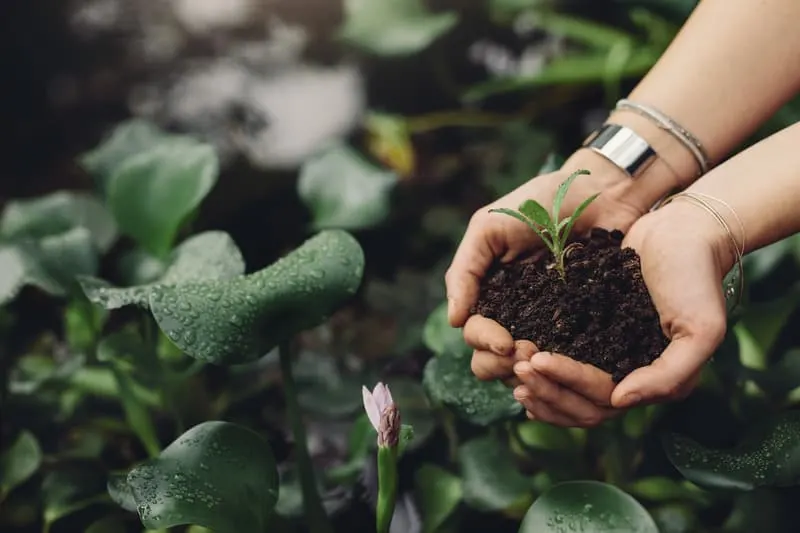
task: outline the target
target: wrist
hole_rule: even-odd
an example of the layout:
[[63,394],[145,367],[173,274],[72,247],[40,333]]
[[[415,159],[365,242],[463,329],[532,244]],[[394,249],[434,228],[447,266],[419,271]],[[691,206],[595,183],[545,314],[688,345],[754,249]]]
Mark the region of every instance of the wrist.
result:
[[579,148],[566,162],[562,170],[571,172],[579,168],[586,168],[591,172],[599,190],[612,197],[617,201],[631,206],[641,213],[645,213],[666,196],[677,190],[684,189],[697,179],[697,165],[691,153],[678,141],[665,131],[648,119],[636,114],[622,110],[612,112],[607,122],[630,128],[647,142],[658,155],[634,179],[614,163],[591,149]]

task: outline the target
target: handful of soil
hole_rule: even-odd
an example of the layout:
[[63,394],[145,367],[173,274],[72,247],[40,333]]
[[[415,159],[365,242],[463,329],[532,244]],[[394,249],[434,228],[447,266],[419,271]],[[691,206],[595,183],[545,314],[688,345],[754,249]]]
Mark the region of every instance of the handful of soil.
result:
[[661,330],[658,315],[642,278],[639,255],[632,249],[621,249],[622,232],[594,228],[588,238],[574,240],[578,245],[569,249],[565,264],[565,279],[561,279],[556,269],[546,267],[554,261],[549,251],[538,256],[493,267],[484,278],[478,302],[472,311],[498,322],[507,329],[515,340],[530,340],[541,350],[565,355],[579,361],[591,364],[611,374],[615,383],[637,368],[648,365],[661,355],[669,342]]

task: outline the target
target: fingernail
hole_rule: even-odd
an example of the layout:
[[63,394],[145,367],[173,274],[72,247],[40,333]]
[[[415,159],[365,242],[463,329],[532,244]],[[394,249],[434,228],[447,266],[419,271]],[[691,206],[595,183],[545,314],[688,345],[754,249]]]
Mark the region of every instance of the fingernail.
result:
[[529,363],[523,361],[515,364],[513,369],[516,374],[529,374],[533,371]]
[[623,397],[623,400],[620,407],[625,408],[633,406],[641,402],[642,398],[639,393],[629,393]]
[[526,388],[522,386],[521,386],[514,389],[513,394],[514,398],[519,401],[523,401],[528,399],[528,393]]

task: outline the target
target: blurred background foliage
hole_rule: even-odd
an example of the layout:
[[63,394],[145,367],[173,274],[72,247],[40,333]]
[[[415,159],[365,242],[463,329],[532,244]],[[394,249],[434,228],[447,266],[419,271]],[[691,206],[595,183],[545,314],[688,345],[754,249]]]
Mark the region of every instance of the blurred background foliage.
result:
[[[747,257],[748,293],[697,393],[675,405],[640,408],[596,430],[567,430],[522,420],[502,385],[474,388],[462,341],[444,324],[442,274],[473,210],[559,163],[656,61],[696,3],[688,0],[204,0],[33,0],[2,5],[4,82],[0,88],[4,136],[0,185],[0,359],[3,381],[0,472],[0,529],[13,532],[142,531],[136,515],[115,506],[106,491],[107,474],[151,455],[194,423],[216,418],[237,421],[269,437],[282,472],[275,531],[301,529],[301,495],[294,471],[274,353],[248,365],[225,368],[191,364],[161,336],[155,355],[180,370],[166,392],[153,385],[153,368],[109,354],[110,364],[88,364],[84,357],[109,318],[71,291],[75,274],[101,275],[126,286],[151,282],[163,276],[173,244],[192,233],[213,229],[231,233],[252,272],[262,268],[322,228],[342,228],[355,232],[367,255],[366,278],[356,301],[304,336],[295,370],[315,464],[325,475],[325,505],[342,531],[369,531],[375,474],[368,423],[361,413],[360,385],[385,379],[416,435],[402,467],[401,496],[393,532],[542,531],[524,516],[534,498],[562,480],[600,480],[615,484],[643,504],[663,532],[797,532],[793,509],[800,472],[800,422],[791,410],[800,399],[799,287],[800,238],[794,236]],[[779,111],[751,141],[800,119],[800,105],[795,101]],[[191,182],[192,192],[177,204],[158,176]],[[145,209],[162,214],[150,228],[129,213]],[[639,511],[627,500],[604,494],[632,517]],[[122,330],[132,317],[122,313],[111,321]],[[581,492],[549,496],[575,499]]]

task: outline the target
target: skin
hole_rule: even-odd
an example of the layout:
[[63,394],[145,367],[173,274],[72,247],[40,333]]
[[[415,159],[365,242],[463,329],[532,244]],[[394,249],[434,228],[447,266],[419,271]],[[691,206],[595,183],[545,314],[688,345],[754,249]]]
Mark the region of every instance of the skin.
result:
[[[627,111],[612,112],[608,121],[631,127],[653,146],[660,157],[635,181],[596,153],[583,149],[576,151],[559,172],[538,177],[475,213],[445,277],[451,326],[464,328],[465,340],[474,348],[472,370],[479,379],[502,379],[519,386],[514,393],[533,417],[561,425],[592,427],[622,409],[643,403],[684,397],[696,383],[698,370],[718,345],[725,331],[724,308],[719,280],[733,263],[726,235],[711,216],[695,205],[679,200],[645,216],[651,206],[675,188],[688,188],[723,198],[734,206],[747,228],[748,251],[793,233],[796,215],[789,207],[798,201],[796,173],[781,182],[774,176],[795,172],[799,134],[789,127],[787,137],[773,136],[708,173],[694,184],[698,168],[688,150],[646,118]],[[493,260],[510,261],[543,246],[525,225],[509,217],[488,214],[489,208],[504,207],[516,209],[522,201],[531,197],[548,206],[557,185],[578,167],[593,172],[574,181],[560,215],[570,214],[581,200],[598,191],[603,193],[583,215],[574,231],[582,232],[592,226],[626,231],[624,246],[634,247],[642,257],[643,275],[672,344],[657,362],[633,373],[615,388],[605,373],[560,355],[540,353],[532,343],[515,342],[502,326],[481,316],[469,316],[469,309],[476,299],[480,280]],[[703,0],[666,52],[628,98],[659,108],[700,139],[714,162],[723,158],[800,89],[800,34],[792,29],[800,14],[800,3],[795,0],[765,0],[749,2]],[[723,206],[716,206],[736,232],[739,224]],[[750,177],[761,174],[771,175],[768,189]]]

